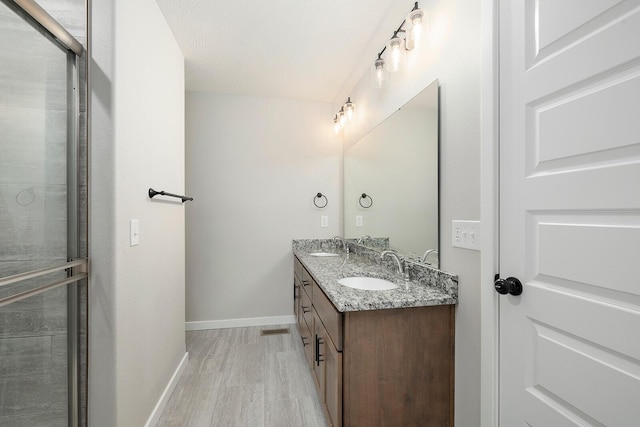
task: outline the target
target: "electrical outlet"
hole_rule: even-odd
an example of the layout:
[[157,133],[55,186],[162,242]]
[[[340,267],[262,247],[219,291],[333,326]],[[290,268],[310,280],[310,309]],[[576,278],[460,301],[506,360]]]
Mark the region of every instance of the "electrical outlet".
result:
[[328,227],[329,223],[328,222],[328,216],[324,215],[322,216],[321,217],[321,227]]
[[139,228],[139,220],[137,219],[131,219],[130,222],[130,246],[135,246],[139,244],[139,235],[140,237]]
[[452,246],[462,248],[476,250],[480,250],[480,221],[472,221],[452,220]]
[[363,217],[362,215],[359,215],[355,216],[355,226],[358,227],[362,227],[363,225]]

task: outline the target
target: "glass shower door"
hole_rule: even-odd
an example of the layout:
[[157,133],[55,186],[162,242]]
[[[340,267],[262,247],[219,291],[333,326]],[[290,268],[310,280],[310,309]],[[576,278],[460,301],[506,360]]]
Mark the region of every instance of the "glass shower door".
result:
[[40,26],[10,2],[2,1],[0,7],[0,144],[0,426],[57,426],[78,425],[80,322],[79,286],[86,286],[85,260],[79,260],[80,236],[78,232],[78,160],[77,123],[78,107],[76,55],[63,47]]

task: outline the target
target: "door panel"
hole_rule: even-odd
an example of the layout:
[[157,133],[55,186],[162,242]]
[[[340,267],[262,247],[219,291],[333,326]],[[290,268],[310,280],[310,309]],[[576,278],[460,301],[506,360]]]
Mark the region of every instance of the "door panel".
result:
[[500,422],[504,426],[636,425],[640,415],[640,338],[640,285],[637,268],[640,253],[640,42],[640,4],[636,1],[600,1],[502,0],[500,6],[500,274],[520,278],[524,287],[522,295],[500,297]]
[[[534,273],[534,277],[542,275],[558,279],[576,282],[600,288],[600,293],[605,290],[629,294],[637,292],[637,273],[627,267],[640,259],[640,223],[637,217],[625,221],[614,212],[607,215],[576,215],[566,214],[561,218],[539,217],[535,218],[537,243],[533,253],[539,255],[537,269]],[[572,254],[571,258],[554,256],[554,252]],[[626,299],[628,295],[617,295],[620,300]]]
[[[634,141],[629,138],[640,133],[640,123],[626,104],[617,102],[627,94],[640,91],[640,74],[636,71],[614,78],[605,78],[592,83],[552,97],[547,97],[544,102],[531,106],[529,119],[533,126],[533,134],[529,143],[535,151],[535,167],[547,165],[552,162],[565,163],[569,170],[573,165],[584,164],[588,155],[599,161],[603,155],[612,160],[619,160],[628,157],[623,147],[635,146],[633,152],[640,153],[639,141]],[[567,164],[568,160],[576,157],[579,159]],[[580,145],[576,147],[575,141],[580,141]]]
[[[636,405],[640,390],[640,383],[637,379],[640,370],[637,364],[626,360],[625,355],[611,351],[581,337],[569,334],[561,329],[536,322],[532,322],[533,351],[537,354],[524,381],[528,391],[534,389],[555,402],[558,410],[564,407],[576,413],[588,413],[591,418],[605,425],[621,425],[620,414],[624,414],[629,424],[640,419],[640,407]],[[528,393],[529,400],[537,398],[534,393]],[[615,398],[609,393],[615,389]]]
[[595,28],[599,28],[627,11],[633,5],[628,2],[617,0],[565,0],[561,1],[547,0],[529,0],[527,4],[526,22],[529,29],[527,33],[527,39],[529,46],[536,48],[532,53],[536,60],[540,60],[561,50],[592,33]]

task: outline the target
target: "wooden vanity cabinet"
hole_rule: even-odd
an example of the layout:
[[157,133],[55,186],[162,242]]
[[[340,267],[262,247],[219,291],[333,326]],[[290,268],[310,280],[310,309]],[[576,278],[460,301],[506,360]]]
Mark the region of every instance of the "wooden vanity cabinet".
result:
[[[307,277],[310,283],[305,288],[300,280],[298,328],[302,337],[311,336],[311,340],[302,340],[311,344],[304,347],[328,421],[333,426],[368,426],[413,425],[443,427],[453,427],[454,333],[454,305],[447,305],[347,312],[340,313],[296,258],[296,269],[302,268],[301,277]],[[303,313],[303,304],[310,304],[310,311]]]

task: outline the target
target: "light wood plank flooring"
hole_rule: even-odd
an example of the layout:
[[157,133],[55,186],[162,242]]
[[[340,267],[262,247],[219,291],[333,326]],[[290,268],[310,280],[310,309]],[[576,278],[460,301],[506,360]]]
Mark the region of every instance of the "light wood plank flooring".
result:
[[[294,324],[274,326],[192,331],[186,333],[186,344],[189,355],[189,362],[158,423],[158,427],[177,426],[183,427],[210,426],[293,426],[326,427],[327,423],[315,389],[313,378],[305,359],[299,335]],[[261,336],[261,329],[289,328],[290,334]]]

